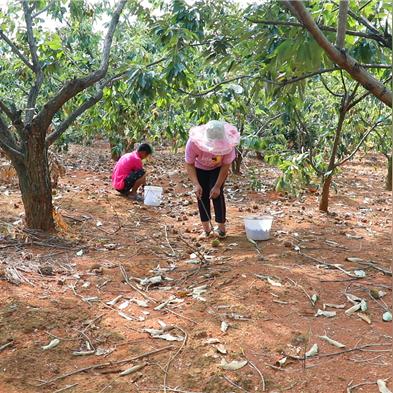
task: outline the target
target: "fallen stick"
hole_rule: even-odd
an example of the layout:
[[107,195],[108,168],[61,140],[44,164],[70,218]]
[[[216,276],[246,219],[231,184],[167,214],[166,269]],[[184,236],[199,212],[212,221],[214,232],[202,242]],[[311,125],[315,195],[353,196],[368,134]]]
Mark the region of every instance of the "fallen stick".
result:
[[64,386],[66,387],[57,390],[52,393],[60,393],[72,388],[78,385],[78,383],[75,383],[75,384]]
[[168,373],[170,365],[173,361],[183,349],[186,344],[188,337],[188,335],[186,331],[185,331],[181,328],[177,326],[174,327],[178,329],[184,334],[184,339],[181,345],[174,355],[171,357],[167,363],[164,368],[164,380],[163,385],[164,393],[168,392],[167,391],[167,385]]
[[124,268],[120,263],[119,266],[119,267],[124,279],[127,284],[128,285],[137,292],[145,298],[153,302],[153,303],[157,303],[157,301],[153,298],[147,295],[147,294],[140,290],[130,282],[126,272]]
[[181,314],[177,313],[174,311],[168,308],[165,308],[162,310],[167,311],[181,318],[191,322],[195,324],[197,324],[199,323]]
[[0,352],[1,352],[8,347],[13,345],[14,341],[13,343],[13,340],[10,341],[0,346]]
[[[393,344],[389,343],[375,343],[373,344],[367,344],[349,349],[346,350],[329,353],[324,354],[320,354],[314,357],[314,358],[318,358],[329,357],[339,355],[346,353],[357,351],[371,351],[365,349],[370,347],[377,346],[390,346]],[[305,360],[305,356],[294,356],[285,354],[286,357],[296,360]],[[373,351],[382,351],[386,351],[385,350],[370,350]],[[386,350],[387,351],[385,352],[390,352],[392,350]],[[308,360],[310,359],[309,357]]]
[[361,264],[367,266],[376,270],[382,272],[386,275],[392,276],[392,271],[388,270],[386,270],[382,268],[377,265],[376,265],[374,261],[365,261],[355,260],[357,261],[353,263],[356,263]]
[[248,359],[246,357],[246,360],[248,360],[248,365],[256,370],[256,371],[259,375],[261,379],[262,387],[262,391],[265,392],[266,390],[266,386],[264,377],[262,373],[253,362]]
[[103,363],[98,364],[89,366],[75,370],[71,372],[61,375],[46,381],[37,386],[38,387],[52,383],[66,378],[82,372],[89,371],[94,369],[123,364],[135,361],[164,351],[174,347],[171,345],[165,347],[148,352],[142,354],[135,357],[121,360]]
[[352,385],[352,381],[350,381],[350,382],[347,386],[347,393],[352,393],[352,391],[356,388],[367,385],[375,385],[378,383],[376,382],[365,382],[354,385]]
[[229,378],[224,375],[223,374],[222,378],[231,385],[239,389],[244,392],[248,393],[250,392],[239,385],[237,384]]
[[315,304],[312,299],[310,295],[308,293],[304,288],[304,287],[299,284],[293,280],[287,277],[288,280],[296,287],[302,290],[302,291],[306,296],[310,302],[313,308],[315,305]]

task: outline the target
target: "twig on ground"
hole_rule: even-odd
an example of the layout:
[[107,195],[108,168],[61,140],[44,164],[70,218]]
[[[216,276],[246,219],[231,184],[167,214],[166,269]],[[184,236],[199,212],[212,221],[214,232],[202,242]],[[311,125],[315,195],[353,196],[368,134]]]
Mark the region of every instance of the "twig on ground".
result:
[[203,264],[208,264],[208,262],[205,257],[200,251],[198,248],[190,244],[184,237],[180,235],[180,236],[177,237],[178,240],[182,242],[194,253],[198,256],[199,256],[200,262]]
[[313,308],[315,305],[311,297],[308,293],[304,288],[304,287],[299,284],[295,281],[287,277],[288,280],[296,287],[302,290],[303,292],[306,296],[310,302]]
[[[266,391],[266,386],[264,377],[262,373],[259,369],[253,362],[246,358],[247,362],[248,360],[248,365],[252,368],[254,368],[259,375],[261,379],[262,389],[263,392]],[[243,353],[244,355],[244,352]]]
[[8,347],[12,346],[14,342],[13,340],[10,341],[0,346],[0,352],[1,352]]
[[[334,356],[356,351],[373,352],[391,352],[391,350],[368,350],[367,348],[378,346],[390,346],[393,344],[389,343],[375,343],[371,344],[365,344],[361,346],[356,346],[352,348],[345,350],[330,353],[320,354],[314,357],[315,358],[321,358]],[[300,360],[304,361],[305,356],[300,356],[286,355],[288,354],[284,355],[295,360]],[[308,358],[311,359],[313,358]]]
[[222,378],[231,385],[243,391],[244,392],[248,393],[250,392],[239,385],[237,384],[228,377],[227,377],[224,375],[222,375]]
[[350,358],[348,359],[356,363],[366,363],[370,362],[374,360],[376,360],[382,357],[384,355],[379,355],[372,358],[368,359],[358,359]]
[[289,386],[285,388],[281,389],[282,392],[290,390],[294,388],[298,383],[299,382],[295,382]]
[[197,324],[199,323],[183,315],[179,314],[172,310],[166,307],[162,310],[167,311],[179,317],[191,322],[195,324]]
[[166,241],[170,249],[171,249],[172,255],[170,256],[175,257],[177,256],[177,255],[170,243],[168,236],[167,225],[164,225],[164,230]]
[[175,353],[168,361],[164,368],[164,380],[163,384],[164,392],[166,393],[168,388],[167,387],[168,372],[169,370],[170,365],[173,361],[180,353],[183,349],[186,344],[188,337],[188,335],[186,331],[181,328],[177,326],[173,326],[176,328],[180,330],[184,335],[184,339],[181,345]]
[[264,391],[266,390],[266,386],[264,377],[262,373],[259,369],[252,361],[248,359],[245,353],[244,349],[242,349],[242,353],[244,357],[248,362],[247,364],[257,372],[260,377],[262,386],[262,391]]
[[157,301],[153,298],[147,295],[147,294],[140,290],[130,282],[127,274],[124,268],[120,263],[119,266],[119,267],[124,279],[127,284],[128,285],[137,292],[145,298],[153,302],[153,303],[157,303]]
[[350,381],[350,382],[347,386],[347,393],[352,393],[352,391],[356,388],[367,385],[374,385],[378,383],[376,382],[365,382],[354,385],[352,385],[352,382],[354,381]]
[[77,386],[78,384],[79,383],[74,383],[76,384],[68,385],[66,386],[53,392],[54,393],[60,393],[72,388]]
[[268,363],[265,363],[265,365],[275,370],[280,371],[286,371],[285,369]]
[[66,378],[83,372],[106,367],[111,366],[129,363],[149,356],[154,355],[173,348],[172,344],[168,346],[164,347],[148,352],[142,354],[135,357],[125,359],[116,361],[101,363],[93,365],[78,369],[51,379],[43,382],[36,387],[38,387],[53,383],[59,380],[62,380]]

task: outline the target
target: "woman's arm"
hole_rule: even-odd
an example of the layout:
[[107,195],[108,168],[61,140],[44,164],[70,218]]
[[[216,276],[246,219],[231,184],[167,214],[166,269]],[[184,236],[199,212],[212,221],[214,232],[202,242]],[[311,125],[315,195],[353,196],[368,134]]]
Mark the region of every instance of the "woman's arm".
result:
[[223,184],[228,176],[229,170],[231,164],[225,164],[221,166],[220,170],[219,175],[215,184],[210,193],[210,198],[213,199],[217,198],[220,194],[220,189]]
[[197,197],[197,198],[201,198],[202,194],[202,188],[199,183],[196,172],[195,166],[192,164],[185,163],[186,167],[187,173],[191,181],[194,186],[194,190]]

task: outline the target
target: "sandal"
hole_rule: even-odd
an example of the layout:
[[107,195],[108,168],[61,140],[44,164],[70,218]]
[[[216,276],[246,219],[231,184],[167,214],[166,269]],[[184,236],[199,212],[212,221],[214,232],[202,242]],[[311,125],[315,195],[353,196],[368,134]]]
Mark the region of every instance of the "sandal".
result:
[[217,229],[216,232],[218,236],[218,238],[223,239],[225,239],[227,237],[226,232],[219,229]]
[[212,233],[211,231],[203,231],[198,237],[197,239],[200,240],[207,239],[211,237]]
[[128,196],[131,200],[139,202],[143,202],[144,200],[144,198],[142,196],[138,195],[130,195]]

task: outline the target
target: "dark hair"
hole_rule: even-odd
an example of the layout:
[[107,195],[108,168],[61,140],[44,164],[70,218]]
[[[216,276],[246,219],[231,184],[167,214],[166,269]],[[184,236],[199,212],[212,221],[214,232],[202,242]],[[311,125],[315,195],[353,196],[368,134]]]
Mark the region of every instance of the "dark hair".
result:
[[146,155],[151,155],[153,151],[151,146],[150,145],[146,143],[142,143],[141,146],[140,144],[137,150],[139,152],[145,152],[148,154]]

